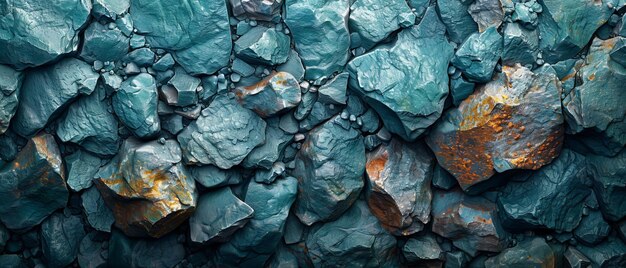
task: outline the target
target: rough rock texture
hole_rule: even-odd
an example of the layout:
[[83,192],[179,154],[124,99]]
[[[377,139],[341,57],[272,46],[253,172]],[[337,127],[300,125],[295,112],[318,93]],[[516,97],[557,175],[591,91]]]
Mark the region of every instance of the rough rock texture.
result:
[[405,244],[402,248],[403,255],[404,255],[408,262],[417,262],[421,260],[435,260],[442,259],[443,252],[436,240],[435,236],[431,234],[423,234],[425,235],[414,238],[410,238]]
[[614,237],[610,237],[605,241],[598,245],[593,247],[589,247],[582,245],[576,247],[579,251],[591,261],[593,267],[607,268],[612,267],[623,267],[626,263],[626,244],[618,238]]
[[38,69],[28,72],[23,82],[20,94],[23,96],[31,96],[28,98],[21,98],[17,112],[11,123],[12,129],[21,136],[30,137],[34,135],[46,125],[51,120],[58,116],[67,105],[79,95],[90,95],[95,89],[99,75],[93,71],[91,67],[86,63],[74,58],[66,58],[53,65]]
[[[398,39],[392,44],[379,47],[366,54],[356,57],[348,64],[347,68],[350,73],[350,89],[359,94],[381,117],[387,129],[407,140],[414,140],[439,118],[443,109],[443,105],[448,92],[448,80],[447,73],[448,63],[453,54],[452,48],[445,38],[445,29],[439,20],[434,9],[430,8],[419,25],[402,30],[398,35]],[[437,53],[439,57],[424,59],[433,53]]]
[[584,244],[589,245],[593,245],[597,244],[603,240],[610,234],[611,228],[608,223],[604,220],[601,211],[592,211],[586,216],[582,219],[578,227],[575,229],[574,234],[577,240]]
[[85,213],[87,217],[88,222],[91,227],[99,231],[106,232],[111,232],[111,228],[115,220],[113,213],[110,208],[106,206],[105,202],[100,193],[96,187],[91,187],[84,192],[81,196],[82,205]]
[[248,62],[255,64],[278,65],[286,62],[289,56],[290,50],[290,37],[279,31],[274,28],[268,28],[261,26],[259,26],[252,29],[238,39],[234,44],[234,49],[236,56]]
[[120,60],[128,53],[130,42],[130,38],[123,34],[119,28],[108,29],[110,28],[97,22],[93,22],[86,28],[84,35],[84,42],[82,45],[80,56],[87,61],[92,63],[97,60],[104,62],[105,61],[115,61]]
[[556,267],[556,254],[543,238],[534,238],[534,239],[521,242],[516,246],[505,250],[496,256],[490,258],[485,261],[485,268],[508,267]]
[[260,116],[264,118],[273,116],[289,109],[296,107],[301,102],[301,92],[298,80],[292,75],[286,72],[277,72],[267,77],[258,83],[254,85],[242,87],[237,87],[234,92],[239,103],[244,107],[254,111]]
[[270,21],[280,16],[281,7],[282,7],[283,0],[229,0],[232,10],[234,16],[240,19],[250,18],[258,20],[266,21]]
[[143,138],[147,138],[155,136],[160,130],[160,120],[158,116],[157,109],[158,99],[155,79],[151,75],[142,73],[123,82],[120,88],[115,94],[112,99],[112,106],[120,121],[132,131],[134,135]]
[[365,151],[362,136],[345,121],[337,116],[311,131],[308,135],[296,157],[296,162],[293,174],[298,180],[299,184],[298,196],[294,212],[305,225],[311,225],[316,222],[336,219],[351,206],[358,196],[364,184],[362,177],[365,167]]
[[500,0],[475,0],[468,6],[468,11],[473,19],[477,24],[480,32],[484,32],[490,27],[499,27],[504,17],[504,11]]
[[502,37],[498,32],[496,27],[493,26],[486,29],[481,33],[475,33],[469,36],[456,52],[454,57],[451,62],[456,67],[461,70],[470,81],[483,83],[491,81],[493,72],[502,52]]
[[65,54],[77,50],[79,42],[79,31],[87,21],[92,5],[90,0],[69,0],[49,2],[45,1],[36,1],[16,0],[14,1],[3,1],[0,5],[0,29],[2,29],[0,36],[0,64],[9,64],[18,69],[38,66],[52,61]]
[[67,172],[67,184],[71,190],[78,192],[84,189],[86,189],[92,186],[92,181],[101,164],[101,159],[84,151],[78,151],[64,158]]
[[372,212],[379,220],[382,226],[395,235],[410,235],[421,230],[424,224],[428,223],[430,218],[430,207],[432,196],[430,187],[433,174],[434,159],[423,143],[413,144],[405,143],[394,138],[389,145],[381,145],[376,150],[367,153],[366,172],[368,180],[368,195],[367,202]]
[[107,266],[112,267],[140,267],[144,268],[151,267],[173,267],[181,261],[185,256],[185,250],[182,244],[177,242],[177,236],[173,234],[168,235],[158,240],[150,239],[137,239],[124,236],[124,234],[118,231],[114,231],[109,242]]
[[0,134],[5,133],[9,127],[9,124],[12,118],[16,113],[19,101],[20,91],[24,75],[20,72],[16,71],[9,67],[4,65],[0,65],[0,107],[4,107],[0,111]]
[[626,148],[616,156],[611,158],[602,156],[589,156],[587,160],[589,172],[593,180],[593,188],[604,217],[609,220],[616,221],[626,217]]
[[76,259],[78,252],[80,243],[85,234],[80,218],[76,216],[67,217],[60,213],[54,213],[47,220],[42,223],[41,228],[42,250],[44,257],[47,261],[49,267],[64,267],[70,264]]
[[14,161],[0,168],[0,219],[7,228],[14,229],[25,229],[38,225],[49,215],[57,209],[65,207],[69,196],[65,181],[66,175],[59,149],[52,135],[46,134],[41,134],[29,140],[28,144],[21,150]]
[[415,23],[416,16],[412,12],[410,8],[404,0],[393,0],[389,1],[383,0],[356,0],[351,4],[348,24],[351,31],[359,35],[361,42],[361,46],[367,49],[389,36],[393,32],[403,27],[409,27]]
[[472,186],[488,179],[497,172],[502,172],[513,169],[537,169],[553,160],[560,152],[563,136],[563,119],[560,103],[561,87],[555,75],[547,73],[534,73],[523,67],[503,67],[503,73],[497,75],[493,81],[480,87],[467,99],[462,102],[459,107],[449,110],[431,132],[426,141],[435,154],[441,166],[455,176],[462,188],[466,190]]
[[107,205],[113,211],[115,218],[115,226],[121,229],[126,235],[160,237],[174,229],[189,217],[195,209],[197,200],[197,193],[194,182],[181,162],[182,158],[180,148],[177,142],[173,140],[167,140],[162,144],[155,141],[143,143],[131,137],[124,142],[117,157],[98,172],[95,182]]
[[221,95],[214,99],[208,107],[202,111],[201,116],[182,131],[178,136],[183,152],[185,163],[198,165],[211,164],[223,169],[227,169],[242,162],[245,157],[256,147],[265,141],[265,133],[266,123],[255,113],[243,107],[233,98]]
[[306,69],[305,76],[306,79],[313,80],[329,77],[333,72],[340,71],[346,63],[349,55],[350,37],[348,29],[349,0],[296,0],[294,1],[287,1],[285,4],[285,22],[291,31],[296,49]]
[[443,23],[446,27],[448,35],[453,42],[460,44],[471,34],[478,31],[478,26],[471,17],[468,11],[469,1],[459,0],[437,0],[437,9]]

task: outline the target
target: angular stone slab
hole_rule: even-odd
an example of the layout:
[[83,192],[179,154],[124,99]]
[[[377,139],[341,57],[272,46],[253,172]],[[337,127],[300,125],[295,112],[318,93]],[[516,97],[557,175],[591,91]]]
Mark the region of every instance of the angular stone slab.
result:
[[3,107],[0,110],[0,135],[6,132],[9,127],[10,121],[17,111],[22,82],[24,77],[24,74],[4,65],[0,65],[0,107]]
[[483,83],[491,81],[494,69],[502,53],[503,47],[502,36],[498,33],[497,28],[492,26],[486,29],[481,33],[475,33],[469,36],[461,45],[457,50],[454,57],[451,62],[456,67],[461,70],[468,79],[473,82],[479,82]]
[[110,208],[106,206],[105,202],[97,188],[98,187],[92,187],[83,192],[81,196],[82,205],[88,222],[91,227],[99,231],[104,232],[111,232],[112,226],[115,221],[114,215]]
[[265,21],[271,21],[276,18],[280,17],[280,13],[283,1],[284,0],[261,0],[263,1],[255,0],[229,0],[232,8],[233,15],[239,19],[243,19],[248,18]]
[[261,26],[257,26],[252,29],[235,41],[234,45],[234,49],[236,56],[252,64],[278,65],[287,62],[290,52],[290,37],[282,32],[277,30],[274,28],[268,28]]
[[264,118],[270,117],[283,112],[286,110],[296,107],[302,100],[301,91],[298,81],[294,76],[286,72],[278,72],[268,76],[261,81],[254,85],[241,87],[237,87],[234,91],[238,101],[242,106],[252,110],[260,116]]
[[120,121],[130,129],[136,137],[145,138],[154,137],[160,130],[160,121],[157,110],[158,98],[155,79],[150,74],[142,73],[141,74],[131,77],[123,82],[120,88],[115,94],[112,99],[112,106]]
[[140,239],[130,238],[115,229],[112,234],[109,243],[107,265],[109,267],[173,267],[180,263],[185,257],[185,249],[182,243],[178,243],[178,236],[174,234],[168,235],[159,239]]
[[353,2],[350,8],[350,16],[348,21],[351,32],[356,33],[360,36],[362,48],[368,49],[389,36],[393,32],[403,27],[408,27],[414,24],[416,17],[413,13],[410,8],[404,0],[358,0]]

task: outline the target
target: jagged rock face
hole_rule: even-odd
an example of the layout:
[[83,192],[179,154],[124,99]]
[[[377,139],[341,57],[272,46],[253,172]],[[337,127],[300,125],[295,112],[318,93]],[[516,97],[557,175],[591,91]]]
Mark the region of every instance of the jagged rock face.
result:
[[534,73],[523,67],[503,67],[503,72],[492,81],[480,87],[468,98],[462,102],[459,106],[448,111],[426,139],[427,143],[435,154],[441,166],[455,176],[461,187],[465,190],[478,183],[485,181],[498,172],[502,172],[513,169],[537,169],[553,160],[560,152],[564,132],[560,101],[561,87],[555,75],[548,73]]
[[255,64],[276,65],[281,64],[286,62],[289,56],[290,50],[290,37],[274,28],[267,28],[259,26],[252,29],[238,39],[234,44],[234,49],[236,56],[248,62]]
[[158,100],[155,78],[148,74],[143,73],[130,78],[122,83],[120,89],[115,94],[112,99],[112,105],[114,110],[121,122],[129,128],[134,135],[141,138],[147,138],[154,137],[160,130],[160,120],[158,116],[157,109]]
[[15,114],[18,106],[21,86],[24,76],[22,72],[16,71],[9,67],[4,65],[0,65],[0,107],[4,107],[0,111],[0,135],[6,132],[9,127],[9,124],[12,118]]
[[0,169],[0,219],[5,226],[11,229],[25,229],[38,225],[49,215],[57,209],[65,207],[68,199],[69,193],[65,182],[66,176],[65,170],[59,149],[52,135],[46,134],[41,134],[30,139],[25,147],[20,151],[15,160]]
[[424,144],[410,144],[394,139],[387,145],[381,145],[376,150],[367,153],[366,172],[369,184],[368,191],[368,205],[373,214],[378,218],[382,226],[395,235],[410,235],[422,230],[424,224],[428,223],[430,218],[430,209],[432,194],[430,187],[433,174],[434,160]]
[[88,20],[92,5],[90,0],[71,0],[50,2],[46,1],[30,1],[18,0],[9,2],[4,1],[0,5],[0,11],[2,15],[0,19],[0,27],[3,33],[0,37],[0,63],[11,65],[18,69],[38,66],[54,60],[63,55],[77,50],[79,42],[79,31]]
[[485,263],[485,267],[489,268],[502,267],[556,267],[556,254],[543,238],[533,238],[535,239],[523,241],[516,246],[505,250],[494,257],[489,258]]
[[240,104],[244,107],[254,111],[260,116],[264,118],[270,117],[295,107],[300,103],[302,98],[299,83],[290,73],[284,72],[277,72],[267,77],[255,85],[236,88],[234,92]]
[[350,7],[349,26],[351,32],[358,34],[361,40],[361,46],[365,48],[370,48],[377,43],[386,38],[393,32],[403,27],[409,27],[415,23],[416,16],[412,12],[406,1],[400,0],[384,1],[386,0],[359,0],[353,2]]
[[144,143],[131,137],[124,142],[118,156],[99,171],[94,182],[109,208],[113,211],[115,218],[115,226],[121,229],[126,235],[140,237],[144,236],[161,237],[174,229],[184,221],[194,212],[197,201],[197,193],[193,179],[182,164],[181,150],[177,142],[173,140],[166,140],[163,145],[155,141]]
[[593,155],[588,157],[587,163],[590,175],[593,179],[593,188],[604,217],[609,220],[613,221],[617,221],[626,217],[626,149],[623,149],[619,154],[614,157],[608,157]]
[[232,11],[234,16],[240,19],[250,18],[258,20],[266,21],[270,21],[276,18],[279,18],[283,0],[229,0],[232,7]]

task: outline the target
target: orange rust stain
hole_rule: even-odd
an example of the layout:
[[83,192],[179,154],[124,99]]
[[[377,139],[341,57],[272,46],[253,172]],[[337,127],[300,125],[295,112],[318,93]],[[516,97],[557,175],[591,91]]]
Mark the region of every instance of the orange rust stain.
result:
[[474,219],[475,222],[478,222],[489,225],[492,225],[493,223],[492,219],[487,219],[483,217],[479,216],[475,216]]
[[595,80],[595,73],[594,73],[592,74],[588,77],[588,80],[591,81]]
[[385,150],[381,152],[378,152],[376,156],[373,158],[368,160],[366,164],[366,171],[368,175],[368,177],[372,180],[377,180],[379,179],[382,172],[383,171],[388,160],[388,152]]

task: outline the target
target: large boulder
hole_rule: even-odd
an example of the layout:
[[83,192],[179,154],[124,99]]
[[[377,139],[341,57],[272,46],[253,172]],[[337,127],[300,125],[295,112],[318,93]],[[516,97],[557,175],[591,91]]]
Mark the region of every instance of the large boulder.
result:
[[115,226],[121,229],[128,236],[148,236],[158,238],[173,230],[190,216],[195,210],[197,199],[197,193],[194,181],[182,163],[181,149],[175,140],[167,140],[162,144],[156,141],[144,143],[134,138],[129,138],[123,144],[119,154],[107,165],[101,168],[94,181],[106,204],[112,210],[115,217]]
[[502,172],[513,169],[537,169],[553,160],[560,151],[564,134],[560,100],[561,88],[557,76],[549,73],[533,73],[529,69],[519,66],[513,67],[503,67],[503,72],[497,75],[494,80],[480,87],[457,107],[449,110],[431,132],[426,141],[435,154],[441,166],[455,176],[462,188],[466,191],[472,186],[488,179],[497,172]]
[[371,51],[355,58],[348,64],[347,68],[350,73],[350,88],[364,99],[381,117],[387,129],[407,140],[414,140],[419,136],[440,117],[448,91],[448,64],[453,54],[453,49],[445,37],[445,28],[439,20],[434,8],[430,8],[419,25],[407,28],[398,33],[398,38],[394,43],[378,47]]

